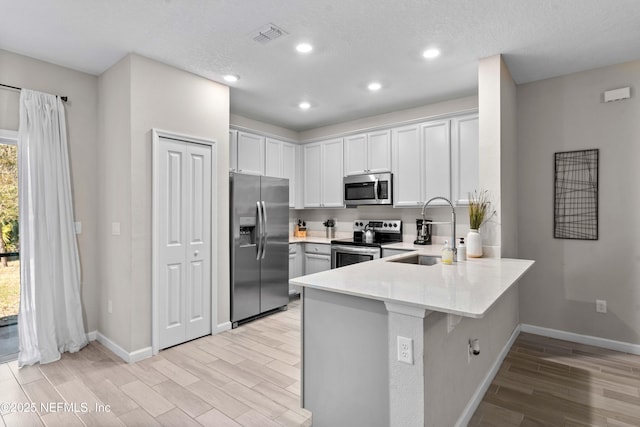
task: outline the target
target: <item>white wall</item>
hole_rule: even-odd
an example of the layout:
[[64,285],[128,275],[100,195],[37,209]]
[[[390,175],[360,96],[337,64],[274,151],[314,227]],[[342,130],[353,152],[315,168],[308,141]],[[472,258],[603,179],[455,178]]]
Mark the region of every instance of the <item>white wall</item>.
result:
[[348,133],[355,133],[378,127],[385,126],[399,125],[403,123],[423,119],[434,119],[441,116],[477,111],[478,107],[478,96],[465,97],[409,109],[401,110],[390,113],[369,117],[333,125],[318,128],[298,133],[301,142],[307,142],[320,139],[326,139]]
[[[520,289],[520,316],[523,323],[636,344],[640,344],[640,228],[638,217],[640,202],[638,195],[640,147],[640,103],[637,90],[640,86],[640,61],[635,61],[518,86],[517,92],[518,144],[517,167],[519,176],[518,187],[519,255],[523,258],[536,259],[536,263],[523,279]],[[553,239],[554,152],[591,148],[600,148],[599,189],[599,241]],[[603,103],[603,91],[631,85],[633,98],[612,103]],[[595,299],[608,300],[608,314],[595,313]]]
[[516,155],[516,120],[515,116],[516,102],[516,86],[500,54],[480,60],[479,65],[479,150],[480,190],[486,190],[490,193],[491,211],[495,210],[497,215],[479,229],[482,236],[485,255],[511,257],[517,257],[516,196],[517,171],[515,167]]
[[[102,225],[107,228],[104,249],[103,271],[121,270],[118,274],[105,274],[103,286],[113,302],[114,313],[103,316],[100,331],[126,351],[135,351],[151,346],[151,159],[151,129],[156,128],[215,140],[217,149],[217,221],[213,242],[217,243],[218,269],[214,274],[218,284],[218,325],[229,321],[228,194],[228,179],[229,157],[228,147],[229,101],[228,87],[137,55],[131,55],[101,76],[101,97],[105,98],[101,115],[105,120],[126,116],[126,109],[130,111],[129,127],[115,128],[105,125],[100,127],[105,142],[121,138],[126,140],[114,142],[118,145],[118,157],[122,159],[124,171],[113,172],[108,155],[100,159],[105,182],[110,181],[114,173],[122,172],[118,186],[105,184],[106,194],[101,195],[101,206],[114,214],[118,219],[106,219]],[[121,236],[110,236],[110,221],[121,221]],[[122,85],[130,87],[129,99],[121,89]],[[123,309],[122,319],[115,311]],[[109,94],[110,90],[119,90],[118,94]],[[127,189],[120,195],[120,187]],[[115,249],[124,252],[114,254]],[[126,259],[122,265],[120,259]]]
[[289,129],[244,117],[234,114],[230,114],[230,125],[239,129],[245,129],[249,131],[256,131],[263,134],[281,138],[286,141],[295,142],[299,142],[299,133]]
[[[131,270],[132,272],[130,215],[131,209],[131,190],[130,179],[132,162],[130,154],[131,126],[131,58],[127,56],[101,75],[99,79],[99,133],[100,142],[96,156],[98,165],[97,174],[99,183],[98,238],[94,243],[98,247],[100,261],[99,266],[100,287],[99,304],[99,332],[129,350],[132,305],[130,298],[121,298],[120,295],[127,295],[131,288]],[[116,236],[112,235],[112,226],[114,222],[120,223],[120,235]],[[112,313],[108,313],[108,301],[112,301]]]
[[[78,235],[78,243],[82,273],[82,285],[83,317],[87,332],[96,330],[98,323],[97,301],[99,297],[98,270],[99,261],[95,243],[97,239],[98,193],[96,169],[97,165],[96,152],[98,148],[97,127],[97,104],[98,82],[95,76],[73,70],[5,51],[0,49],[0,83],[69,97],[69,101],[65,104],[75,220],[82,222],[82,234]],[[0,87],[0,129],[18,130],[19,121],[19,92]]]

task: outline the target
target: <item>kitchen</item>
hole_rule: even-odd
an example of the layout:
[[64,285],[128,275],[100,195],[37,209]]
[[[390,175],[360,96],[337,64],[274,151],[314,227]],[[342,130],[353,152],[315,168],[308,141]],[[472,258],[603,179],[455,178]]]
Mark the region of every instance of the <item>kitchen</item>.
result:
[[[611,66],[637,57],[592,65],[588,71],[572,70],[559,77],[517,85],[517,108],[499,108],[500,97],[483,98],[483,90],[495,93],[496,78],[484,84],[482,79],[500,74],[501,64],[480,62],[479,95],[467,94],[371,114],[368,119],[349,118],[337,124],[299,132],[272,124],[255,113],[253,120],[236,112],[229,113],[229,93],[228,88],[137,55],[128,56],[99,77],[37,60],[19,54],[1,51],[2,82],[67,95],[71,101],[68,114],[77,219],[83,220],[83,233],[78,236],[83,262],[83,295],[87,331],[98,331],[132,357],[151,346],[150,260],[151,240],[149,227],[151,159],[148,130],[155,127],[198,135],[209,135],[220,142],[217,160],[219,214],[216,220],[218,230],[229,230],[229,221],[221,201],[228,199],[229,148],[226,144],[229,127],[291,143],[324,141],[346,133],[356,134],[388,128],[407,121],[443,117],[452,113],[480,111],[481,143],[483,122],[499,110],[502,125],[492,120],[483,128],[495,136],[511,134],[518,147],[507,145],[480,149],[481,156],[495,159],[502,147],[506,158],[492,176],[486,163],[479,172],[488,179],[480,182],[483,188],[496,189],[502,208],[501,228],[486,236],[487,246],[501,246],[506,255],[535,259],[537,264],[520,283],[519,311],[521,323],[629,344],[627,351],[638,344],[637,313],[633,302],[638,294],[633,285],[637,280],[637,230],[632,226],[635,203],[632,187],[638,175],[631,159],[638,156],[634,141],[638,128],[631,116],[638,116],[636,97],[615,103],[598,103],[602,91],[625,86],[637,87],[637,62]],[[602,166],[610,177],[601,183],[601,239],[596,244],[553,240],[550,195],[553,151],[597,147],[603,150]],[[348,238],[356,219],[402,220],[404,236],[415,240],[415,220],[420,217],[420,208],[365,207],[341,209],[319,208],[290,210],[291,235],[297,218],[305,219],[309,230],[324,235],[323,221],[336,217],[338,237]],[[228,237],[221,233],[217,242],[219,268],[215,274],[219,283],[229,282]],[[214,318],[222,330],[230,320],[228,288],[217,288]],[[17,110],[5,107],[0,128],[17,129]],[[448,222],[450,213],[444,208],[432,208],[429,215],[436,221]],[[602,315],[592,307],[596,299],[609,300],[609,313]],[[4,107],[17,104],[17,93],[1,91]],[[617,251],[634,254],[629,264],[613,258]],[[465,213],[459,213],[459,236],[465,236]],[[434,230],[434,236],[448,236],[450,227],[443,225]],[[122,223],[122,233],[115,237],[111,232],[112,222]],[[507,119],[517,123],[517,129],[508,129]],[[603,147],[603,141],[615,141],[615,147]],[[603,261],[597,266],[587,261],[595,257]],[[107,311],[107,301],[113,301],[113,314]],[[619,209],[620,204],[630,202],[630,209]],[[132,123],[129,129],[120,127],[118,123]]]

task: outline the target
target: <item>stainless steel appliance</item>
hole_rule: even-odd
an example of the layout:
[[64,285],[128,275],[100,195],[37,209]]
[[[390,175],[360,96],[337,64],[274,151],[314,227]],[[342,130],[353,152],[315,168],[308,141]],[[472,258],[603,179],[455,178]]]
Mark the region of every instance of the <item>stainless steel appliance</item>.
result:
[[432,238],[431,234],[432,227],[431,220],[423,219],[416,219],[417,237],[413,244],[422,245],[432,245]]
[[[402,240],[402,220],[355,220],[353,230],[353,238],[349,239],[332,240],[331,245],[331,269],[380,258],[383,244],[401,242]],[[365,235],[365,231],[372,230],[374,234],[372,242],[367,242]]]
[[381,173],[379,174],[366,174],[349,176],[344,178],[344,204],[348,207],[354,207],[360,205],[391,205],[393,202],[392,192],[393,186],[391,173]]
[[234,328],[242,321],[247,320],[288,304],[288,278],[289,248],[288,235],[289,201],[288,179],[256,176],[236,173],[231,173],[230,178],[230,249],[231,321]]

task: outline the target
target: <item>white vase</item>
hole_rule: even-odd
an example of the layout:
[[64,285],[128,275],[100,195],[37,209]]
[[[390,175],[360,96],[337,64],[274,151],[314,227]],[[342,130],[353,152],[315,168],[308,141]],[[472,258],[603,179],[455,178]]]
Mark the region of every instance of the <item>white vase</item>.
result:
[[472,258],[478,258],[482,257],[483,253],[482,248],[482,238],[477,229],[470,229],[467,235],[466,241],[467,251],[467,257]]

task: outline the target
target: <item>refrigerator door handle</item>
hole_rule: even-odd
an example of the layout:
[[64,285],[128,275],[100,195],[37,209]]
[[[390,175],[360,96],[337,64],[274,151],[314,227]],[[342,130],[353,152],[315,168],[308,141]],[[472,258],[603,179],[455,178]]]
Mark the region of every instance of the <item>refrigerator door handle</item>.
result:
[[264,259],[265,257],[267,245],[267,235],[268,237],[267,228],[267,222],[268,224],[266,205],[264,201],[261,202],[262,205],[263,215],[263,229],[262,227],[263,234],[262,253],[262,257],[260,258]]
[[256,260],[260,260],[262,248],[262,237],[264,230],[263,220],[262,213],[262,209],[259,201],[256,202],[257,207],[258,217],[258,221],[257,225],[259,228],[257,235],[258,242],[256,246],[257,249]]

